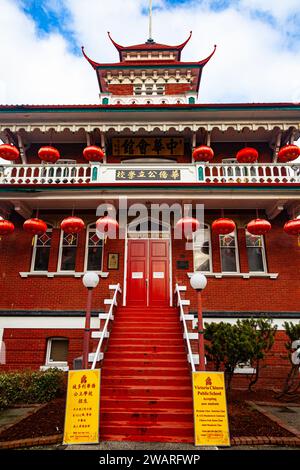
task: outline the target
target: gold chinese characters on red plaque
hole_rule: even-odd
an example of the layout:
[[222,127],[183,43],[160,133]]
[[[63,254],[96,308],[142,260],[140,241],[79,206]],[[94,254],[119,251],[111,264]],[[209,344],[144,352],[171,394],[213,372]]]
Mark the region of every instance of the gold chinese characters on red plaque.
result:
[[64,436],[63,440],[64,444],[74,444],[99,443],[99,423],[100,401],[100,369],[94,370],[77,370],[69,371],[68,376],[67,401],[66,404]]
[[120,138],[112,138],[112,152],[113,156],[122,157],[141,157],[145,156],[158,157],[175,157],[184,155],[184,139],[175,137],[129,137],[127,138],[124,137]]

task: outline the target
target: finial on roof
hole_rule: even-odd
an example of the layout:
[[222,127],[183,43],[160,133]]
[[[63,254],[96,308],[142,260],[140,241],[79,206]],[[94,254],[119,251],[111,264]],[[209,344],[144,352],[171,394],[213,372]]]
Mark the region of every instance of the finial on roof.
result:
[[153,43],[154,41],[152,37],[152,0],[149,0],[149,37],[147,41],[147,43]]

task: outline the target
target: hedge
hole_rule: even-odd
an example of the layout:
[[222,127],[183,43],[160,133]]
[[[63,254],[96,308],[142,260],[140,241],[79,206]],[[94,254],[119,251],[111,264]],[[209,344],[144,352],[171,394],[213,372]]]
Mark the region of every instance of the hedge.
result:
[[21,403],[25,404],[42,403],[50,401],[54,398],[62,395],[65,391],[65,372],[53,368],[46,371],[4,372],[6,373],[0,373],[0,410],[12,405]]

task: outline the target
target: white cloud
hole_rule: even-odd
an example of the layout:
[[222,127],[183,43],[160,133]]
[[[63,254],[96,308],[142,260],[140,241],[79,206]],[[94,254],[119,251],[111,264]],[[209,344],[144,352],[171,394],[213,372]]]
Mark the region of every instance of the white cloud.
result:
[[[187,36],[189,31],[193,29],[193,37],[183,53],[183,60],[200,60],[210,53],[215,42],[218,46],[216,54],[204,69],[200,93],[200,102],[262,101],[300,101],[300,48],[288,49],[284,26],[276,29],[269,24],[250,15],[250,8],[269,11],[283,21],[299,10],[299,0],[272,1],[268,0],[241,0],[239,7],[231,7],[220,12],[211,11],[208,7],[209,2],[195,2],[167,9],[164,0],[159,0],[160,9],[153,12],[153,36],[156,41],[168,44],[181,43]],[[84,59],[71,53],[65,39],[57,33],[38,39],[33,21],[24,15],[13,0],[0,0],[1,5],[0,28],[1,65],[0,78],[0,103],[98,103],[98,86],[95,73]],[[141,8],[147,8],[149,0],[91,0],[87,1],[77,0],[48,0],[50,8],[60,11],[62,3],[70,9],[70,17],[62,19],[73,33],[79,45],[84,45],[88,54],[97,62],[118,61],[118,53],[107,38],[108,29],[116,41],[126,45],[144,42],[148,34],[148,20],[141,13]]]

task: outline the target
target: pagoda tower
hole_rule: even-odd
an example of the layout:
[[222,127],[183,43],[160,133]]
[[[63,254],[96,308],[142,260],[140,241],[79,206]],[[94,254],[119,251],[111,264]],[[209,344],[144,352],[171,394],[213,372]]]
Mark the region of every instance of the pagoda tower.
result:
[[84,56],[92,66],[96,72],[99,84],[101,104],[121,105],[182,104],[194,104],[197,100],[203,68],[209,61],[216,50],[216,46],[211,54],[206,58],[197,62],[181,62],[181,52],[191,39],[192,31],[189,36],[182,44],[173,46],[157,43],[152,39],[148,39],[145,43],[129,46],[122,46],[115,42],[108,32],[109,37],[119,54],[119,62],[113,63],[98,63],[89,58],[82,47]]

